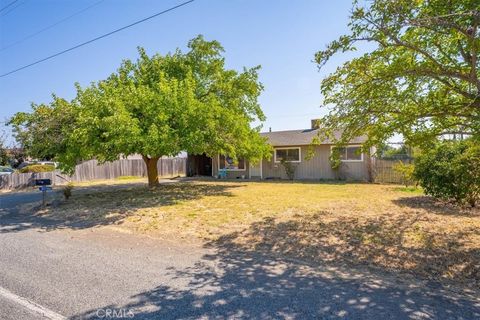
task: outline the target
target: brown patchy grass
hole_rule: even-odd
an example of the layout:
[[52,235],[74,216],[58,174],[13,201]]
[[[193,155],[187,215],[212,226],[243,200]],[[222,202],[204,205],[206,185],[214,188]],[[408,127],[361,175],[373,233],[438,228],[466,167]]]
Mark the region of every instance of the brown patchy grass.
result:
[[154,191],[140,185],[133,185],[120,188],[111,187],[74,195],[69,201],[49,210],[48,215],[71,221],[89,221],[89,226],[112,224],[122,228],[166,238],[202,239],[214,245],[260,251],[321,263],[343,263],[374,266],[389,270],[407,272],[431,279],[467,284],[478,287],[480,283],[480,211],[476,209],[465,209],[438,202],[422,195],[421,190],[413,190],[388,185],[285,182],[231,182],[198,181],[165,184]]

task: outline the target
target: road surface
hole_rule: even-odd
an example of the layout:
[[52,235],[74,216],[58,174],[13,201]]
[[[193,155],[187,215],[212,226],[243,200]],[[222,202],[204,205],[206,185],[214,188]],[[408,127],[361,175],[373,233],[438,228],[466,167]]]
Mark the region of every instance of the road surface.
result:
[[235,252],[227,248],[181,244],[118,232],[109,228],[93,228],[86,226],[68,226],[63,223],[21,213],[16,208],[22,203],[39,200],[41,195],[34,193],[17,193],[13,194],[0,194],[0,319],[169,319],[402,319],[480,319],[480,304],[478,297],[454,294],[438,286],[422,286],[420,282],[413,281],[413,285],[398,282],[394,277],[351,269],[312,267],[300,262],[287,261],[257,254]]

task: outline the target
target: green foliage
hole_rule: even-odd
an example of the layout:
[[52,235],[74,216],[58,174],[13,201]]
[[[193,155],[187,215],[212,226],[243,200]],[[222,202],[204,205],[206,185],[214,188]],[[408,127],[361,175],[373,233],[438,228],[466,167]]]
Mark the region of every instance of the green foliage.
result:
[[331,153],[330,154],[329,159],[331,167],[334,171],[338,171],[340,168],[342,164],[340,157],[340,152],[341,148],[337,147],[335,147],[331,149]]
[[40,159],[51,160],[60,155],[68,152],[68,145],[70,136],[73,131],[78,114],[78,106],[66,100],[53,95],[51,104],[36,104],[32,103],[32,113],[20,112],[16,113],[9,121],[9,125],[13,126],[13,130],[17,141],[28,155],[34,158]]
[[394,189],[396,191],[397,191],[409,193],[415,193],[420,195],[423,194],[423,189],[416,187],[399,187]]
[[20,173],[33,173],[50,172],[55,171],[55,166],[51,165],[44,165],[38,164],[34,164],[32,165],[26,166],[19,170]]
[[4,166],[5,165],[9,165],[9,157],[5,148],[3,148],[0,144],[0,165]]
[[283,158],[280,162],[282,166],[283,166],[286,174],[289,180],[293,180],[295,176],[296,167],[293,163],[289,161],[285,161]]
[[412,155],[411,148],[405,145],[402,145],[398,147],[394,147],[387,144],[378,148],[381,150],[378,150],[379,156],[383,159],[403,159],[410,158]]
[[340,153],[342,149],[343,148],[339,145],[340,146],[333,147],[329,156],[329,159],[330,165],[335,175],[335,179],[339,180],[343,180],[345,178],[342,174],[342,168],[346,165],[341,160]]
[[476,136],[480,135],[480,71],[478,64],[480,60],[480,40],[479,31],[480,17],[478,0],[439,0],[435,1],[387,0],[355,1],[349,24],[351,32],[330,43],[325,50],[317,52],[315,58],[320,68],[335,54],[355,50],[358,44],[366,43],[372,50],[345,63],[322,81],[321,89],[325,106],[333,106],[328,116],[321,120],[324,135],[334,139],[334,131],[342,130],[343,134],[339,143],[344,143],[355,137],[366,135],[368,139],[365,146],[377,146],[399,132],[411,146],[431,146],[438,136],[447,133],[469,133]]
[[170,54],[148,56],[143,48],[139,48],[139,57],[136,61],[124,60],[118,70],[106,79],[82,88],[77,84],[77,97],[69,102],[55,97],[49,105],[33,105],[33,113],[17,113],[10,122],[14,127],[17,138],[32,155],[41,158],[50,156],[59,162],[63,171],[72,172],[78,161],[95,158],[101,163],[134,154],[141,154],[147,165],[149,184],[153,185],[157,183],[156,161],[162,156],[174,156],[183,151],[194,154],[205,153],[210,156],[228,154],[233,157],[242,157],[254,161],[270,154],[270,148],[265,139],[259,135],[260,127],[251,128],[250,124],[256,120],[264,121],[265,117],[257,101],[263,87],[258,78],[259,66],[239,72],[226,68],[221,45],[216,41],[205,41],[201,35],[188,42],[189,51],[184,53],[178,49]]
[[67,185],[63,186],[62,190],[65,200],[67,200],[71,197],[72,193],[72,191],[74,187],[73,183],[69,182]]
[[417,158],[415,162],[415,170],[414,175],[424,189],[425,193],[441,199],[453,200],[459,203],[467,203],[473,206],[480,200],[480,144],[478,140],[470,139],[466,141],[447,141],[440,143]]
[[401,175],[402,182],[405,186],[407,188],[411,185],[416,184],[414,173],[415,168],[414,164],[405,163],[401,161],[398,161],[397,163],[393,165],[393,170],[397,172]]
[[7,152],[6,145],[5,147],[6,134],[2,133],[0,133],[0,166],[10,165],[9,160],[10,160]]

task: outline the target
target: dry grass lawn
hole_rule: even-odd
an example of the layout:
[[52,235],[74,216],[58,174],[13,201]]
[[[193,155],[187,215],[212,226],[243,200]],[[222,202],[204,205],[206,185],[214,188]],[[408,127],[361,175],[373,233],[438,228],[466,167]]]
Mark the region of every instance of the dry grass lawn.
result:
[[50,209],[44,214],[73,222],[81,220],[87,222],[89,226],[100,225],[111,225],[166,238],[200,239],[217,246],[230,246],[244,250],[255,250],[322,263],[340,263],[369,265],[389,270],[407,272],[431,279],[460,283],[476,287],[480,286],[480,211],[476,209],[465,209],[434,201],[430,198],[423,196],[420,190],[408,190],[392,185],[323,183],[191,181],[165,184],[155,190],[148,190],[144,185],[132,184],[120,188],[109,186],[75,194],[70,200]]

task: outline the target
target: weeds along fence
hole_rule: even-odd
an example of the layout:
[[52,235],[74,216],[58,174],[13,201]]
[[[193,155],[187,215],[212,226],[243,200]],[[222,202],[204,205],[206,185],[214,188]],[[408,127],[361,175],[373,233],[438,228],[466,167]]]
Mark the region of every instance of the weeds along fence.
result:
[[[100,164],[95,160],[86,161],[76,166],[75,172],[72,176],[64,175],[59,171],[39,173],[16,173],[9,175],[0,176],[0,190],[7,190],[23,188],[33,186],[36,179],[51,179],[53,185],[62,185],[71,182],[81,182],[99,179],[114,179],[123,176],[132,176],[145,177],[147,174],[146,165],[142,159],[123,159],[117,161]],[[186,158],[161,158],[157,163],[159,177],[164,178],[169,178],[179,176],[184,176],[186,172]]]
[[402,175],[394,169],[394,166],[400,162],[407,163],[413,163],[413,159],[374,159],[373,170],[374,182],[381,183],[387,183],[402,184],[403,182]]

